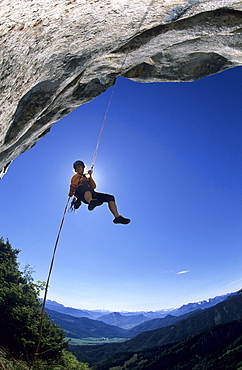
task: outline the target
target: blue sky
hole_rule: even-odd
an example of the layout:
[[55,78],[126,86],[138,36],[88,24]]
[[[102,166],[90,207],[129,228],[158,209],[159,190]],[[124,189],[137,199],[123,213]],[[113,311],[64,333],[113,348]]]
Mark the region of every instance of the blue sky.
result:
[[[242,80],[241,67],[237,67],[192,83],[161,83],[141,84],[122,78],[118,79],[96,160],[94,171],[98,191],[114,194],[121,214],[133,221],[128,225],[114,225],[111,214],[105,204],[91,212],[83,204],[76,214],[67,213],[58,247],[49,289],[48,298],[68,306],[86,309],[100,309],[136,311],[165,309],[235,291],[242,288],[242,231],[241,161],[242,157],[241,96]],[[82,106],[54,125],[50,133],[37,143],[34,148],[18,157],[0,182],[1,227],[0,237],[8,238],[13,247],[21,250],[19,259],[21,270],[28,263],[35,269],[34,280],[46,280],[56,237],[68,194],[73,162],[80,158],[90,167],[101,124],[112,89],[111,88],[91,102]]]

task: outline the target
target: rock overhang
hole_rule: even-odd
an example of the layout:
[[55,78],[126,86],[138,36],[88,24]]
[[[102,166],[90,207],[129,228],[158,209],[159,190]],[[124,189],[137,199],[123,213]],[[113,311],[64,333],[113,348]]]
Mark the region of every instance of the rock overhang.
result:
[[29,149],[48,132],[53,124],[81,105],[90,101],[113,85],[117,77],[122,76],[140,82],[193,81],[242,64],[241,38],[242,26],[242,1],[228,1],[136,0],[131,2],[127,0],[52,1],[50,5],[47,0],[25,1],[15,0],[11,1],[3,0],[1,7],[1,52],[2,56],[1,79],[1,103],[0,166],[1,176],[5,173],[10,163],[20,154]]

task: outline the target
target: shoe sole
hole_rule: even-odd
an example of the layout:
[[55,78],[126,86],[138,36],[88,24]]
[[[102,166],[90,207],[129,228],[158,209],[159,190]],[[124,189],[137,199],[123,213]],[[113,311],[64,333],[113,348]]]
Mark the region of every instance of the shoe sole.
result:
[[131,220],[127,219],[122,220],[118,221],[113,220],[114,223],[117,224],[129,224]]

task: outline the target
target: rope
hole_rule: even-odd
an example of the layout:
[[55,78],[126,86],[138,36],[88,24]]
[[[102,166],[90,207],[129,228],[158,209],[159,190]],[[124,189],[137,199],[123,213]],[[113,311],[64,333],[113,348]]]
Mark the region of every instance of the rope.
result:
[[41,337],[42,339],[43,324],[45,309],[49,284],[50,279],[54,263],[55,256],[59,240],[65,217],[68,207],[69,199],[70,201],[70,196],[68,196],[68,198],[64,211],[61,221],[59,229],[55,243],[51,261],[48,275],[46,284],[44,297],[42,305],[41,314],[41,316],[39,328],[39,335],[38,342],[35,355],[37,360],[37,358],[40,353]]
[[[112,90],[108,103],[105,114],[103,120],[101,124],[101,127],[97,141],[96,147],[93,156],[92,163],[90,169],[93,170],[97,155],[103,131],[107,118],[110,107],[113,97],[114,93],[117,83],[117,79],[116,79],[114,84]],[[151,1],[147,7],[146,11],[144,15],[139,24],[137,29],[139,30],[144,22],[151,7],[156,1],[157,0],[151,0]],[[120,74],[121,76],[122,72],[124,66],[129,52],[129,48],[128,47],[120,69]]]
[[[35,355],[37,370],[39,367],[37,361],[38,357],[40,354],[41,341],[43,328],[43,323],[46,303],[49,284],[50,279],[54,263],[55,256],[59,240],[68,206],[70,199],[70,195],[67,201],[61,221],[59,229],[55,243],[53,253],[46,284],[43,302],[42,304],[40,324],[39,327],[39,333],[38,342]],[[104,117],[102,123],[93,157],[91,166],[91,170],[93,170],[97,155],[97,154],[102,136],[103,131],[107,118],[110,107],[114,95],[115,87],[116,89],[117,78],[114,84],[112,90],[108,103]],[[152,0],[148,6],[145,13],[138,26],[138,31],[142,25],[145,20],[150,8],[156,0]],[[121,74],[129,52],[129,48],[128,48],[122,63],[120,70],[120,74]]]
[[102,122],[101,127],[98,138],[95,150],[93,156],[91,168],[91,170],[93,170],[97,154],[98,150],[102,135],[104,127],[107,117],[112,100],[114,93],[116,85],[116,81],[117,81],[116,79],[112,89],[112,92],[109,99],[105,114]]

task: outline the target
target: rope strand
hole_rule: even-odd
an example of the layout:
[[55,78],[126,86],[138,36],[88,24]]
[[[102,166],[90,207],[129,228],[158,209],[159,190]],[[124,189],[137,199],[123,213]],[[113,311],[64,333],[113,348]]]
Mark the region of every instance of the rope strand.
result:
[[48,275],[46,284],[44,297],[42,305],[41,314],[41,316],[39,328],[39,335],[38,342],[35,355],[36,355],[36,359],[38,355],[39,357],[41,341],[42,336],[43,324],[45,308],[46,303],[49,284],[50,279],[54,263],[55,256],[59,240],[61,232],[64,222],[65,216],[67,211],[70,198],[70,196],[68,196],[68,198],[64,211],[61,221],[59,229],[55,243],[51,261]]
[[[113,97],[115,89],[117,84],[117,78],[116,79],[112,89],[112,92],[109,99],[105,114],[102,122],[101,127],[98,138],[95,150],[93,156],[91,167],[91,170],[93,170],[97,155],[103,131],[107,118],[110,107]],[[151,7],[156,1],[157,0],[151,0],[151,1],[148,6],[145,13],[142,18],[139,24],[137,29],[139,30],[144,22],[148,14]],[[122,73],[127,57],[129,53],[129,49],[128,47],[126,52],[120,68],[120,75],[122,75]]]
[[[42,306],[41,312],[41,316],[39,328],[39,335],[38,342],[35,355],[37,369],[39,369],[38,362],[38,357],[40,354],[41,341],[43,328],[43,324],[45,308],[50,279],[54,263],[55,256],[60,236],[68,206],[70,200],[70,196],[69,196],[66,204],[60,225],[55,244],[48,274]],[[93,157],[91,166],[91,170],[93,170],[97,155],[103,131],[107,118],[110,107],[114,94],[117,82],[117,78],[116,77],[108,103],[102,123]],[[140,29],[146,18],[150,8],[156,0],[151,0],[147,8],[145,13],[138,26],[138,30]],[[120,68],[120,76],[122,73],[129,51],[128,47]]]
[[108,103],[104,117],[102,122],[101,127],[98,138],[95,150],[93,156],[91,168],[91,170],[93,170],[97,154],[98,150],[102,135],[104,127],[107,117],[112,100],[114,93],[116,85],[116,81],[118,80],[115,80],[115,82],[113,86],[112,90]]

